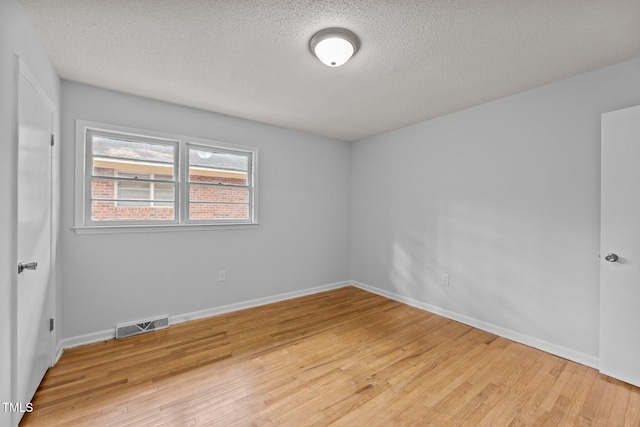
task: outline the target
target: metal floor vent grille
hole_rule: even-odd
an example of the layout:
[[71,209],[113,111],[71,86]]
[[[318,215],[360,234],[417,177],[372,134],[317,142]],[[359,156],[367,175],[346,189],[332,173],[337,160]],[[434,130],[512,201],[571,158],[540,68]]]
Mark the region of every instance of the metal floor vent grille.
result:
[[132,336],[156,330],[167,328],[169,325],[168,315],[161,318],[151,319],[134,323],[116,325],[115,334],[116,339]]

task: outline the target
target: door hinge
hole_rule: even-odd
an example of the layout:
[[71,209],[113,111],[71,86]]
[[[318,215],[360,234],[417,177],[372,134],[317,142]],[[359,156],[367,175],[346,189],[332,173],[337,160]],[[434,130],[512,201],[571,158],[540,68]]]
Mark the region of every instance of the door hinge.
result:
[[50,140],[51,146],[54,146],[55,144],[55,135],[53,134],[51,134],[51,138]]
[[51,333],[54,329],[54,319],[52,318],[50,318],[49,326],[50,330]]

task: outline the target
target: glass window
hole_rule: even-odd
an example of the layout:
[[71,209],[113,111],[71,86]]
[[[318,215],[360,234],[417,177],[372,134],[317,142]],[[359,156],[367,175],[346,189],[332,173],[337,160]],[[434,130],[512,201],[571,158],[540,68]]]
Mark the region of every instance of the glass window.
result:
[[188,216],[190,221],[224,220],[248,220],[250,214],[251,188],[250,176],[251,156],[246,153],[236,153],[209,147],[193,146],[189,145],[189,186],[188,193],[189,203]]
[[76,176],[84,176],[82,182],[76,184],[76,192],[81,188],[81,206],[76,205],[76,214],[83,212],[82,218],[76,220],[76,228],[133,225],[228,225],[257,223],[256,194],[256,172],[257,149],[131,129],[82,121],[77,121],[77,149],[84,151],[84,171],[76,171]]

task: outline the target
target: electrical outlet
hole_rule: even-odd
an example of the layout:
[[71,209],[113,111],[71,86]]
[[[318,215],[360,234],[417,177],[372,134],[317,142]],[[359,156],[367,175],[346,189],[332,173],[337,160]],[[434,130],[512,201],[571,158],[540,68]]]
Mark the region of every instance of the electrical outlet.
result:
[[449,284],[449,274],[443,273],[442,274],[441,279],[441,283],[448,286]]
[[221,282],[226,280],[226,271],[224,270],[220,270],[218,273],[218,281]]

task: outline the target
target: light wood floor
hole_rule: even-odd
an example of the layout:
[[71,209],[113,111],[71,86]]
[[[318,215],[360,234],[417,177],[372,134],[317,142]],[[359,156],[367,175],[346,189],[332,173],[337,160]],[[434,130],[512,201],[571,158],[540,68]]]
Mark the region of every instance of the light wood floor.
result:
[[57,365],[48,372],[33,401],[34,411],[24,417],[24,426],[229,426],[318,426],[467,425],[515,426],[546,425],[640,426],[640,389],[605,376],[595,370],[464,325],[352,287],[337,290],[173,326],[168,329],[126,339],[109,341],[66,350]]

